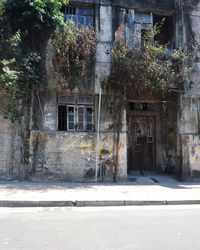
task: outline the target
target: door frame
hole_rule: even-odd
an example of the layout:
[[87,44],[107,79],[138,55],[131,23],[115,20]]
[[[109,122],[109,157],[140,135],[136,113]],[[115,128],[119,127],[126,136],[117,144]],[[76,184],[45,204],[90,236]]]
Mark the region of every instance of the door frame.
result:
[[[156,172],[157,166],[157,136],[156,132],[157,124],[157,119],[158,113],[155,111],[147,111],[149,112],[143,111],[133,111],[127,110],[127,119],[126,117],[127,123],[127,137],[128,135],[128,117],[138,116],[139,117],[153,117],[154,119],[154,136],[153,157],[153,166],[152,170],[155,170]],[[131,169],[129,169],[128,162],[128,150],[129,146],[127,143],[127,172],[131,171]]]

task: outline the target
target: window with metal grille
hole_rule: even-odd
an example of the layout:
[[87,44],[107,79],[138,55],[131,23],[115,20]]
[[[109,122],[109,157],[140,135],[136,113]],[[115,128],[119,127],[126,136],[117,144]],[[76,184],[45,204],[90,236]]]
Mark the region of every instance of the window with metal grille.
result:
[[94,98],[92,97],[79,97],[59,96],[58,99],[58,130],[63,131],[94,131]]
[[84,26],[94,26],[94,9],[91,7],[76,7],[66,6],[64,11],[65,13],[65,22],[72,20],[75,24],[77,26],[83,25]]

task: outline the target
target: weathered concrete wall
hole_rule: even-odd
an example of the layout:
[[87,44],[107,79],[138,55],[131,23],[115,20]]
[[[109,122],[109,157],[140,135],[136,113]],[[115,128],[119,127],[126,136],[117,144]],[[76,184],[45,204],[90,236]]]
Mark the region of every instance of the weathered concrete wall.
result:
[[[200,95],[200,83],[199,85],[200,79],[200,52],[198,49],[198,51],[196,54],[195,66],[194,70],[193,70],[190,75],[191,81],[189,88],[190,86],[190,95],[191,93],[193,97],[199,97]],[[193,7],[190,13],[190,28],[193,36],[196,41],[197,41],[199,47],[200,43],[200,21],[199,23],[200,15],[200,2],[199,4]]]
[[95,91],[97,94],[99,93],[100,83],[105,80],[110,75],[111,69],[111,61],[112,63],[111,50],[113,41],[112,24],[113,26],[112,19],[112,8],[111,6],[107,6],[101,5],[99,11],[96,15],[96,29],[98,42],[97,47],[96,59],[95,74],[96,78],[95,85]]
[[182,165],[183,163],[182,170],[182,176],[183,180],[192,180],[199,179],[200,177],[200,144],[199,135],[183,135],[182,138],[182,146],[183,160]]
[[[145,10],[150,9],[158,9],[161,11],[172,11],[174,8],[174,4],[175,6],[174,0],[162,0],[158,1],[150,0],[142,0],[144,1],[138,0],[101,0],[101,4],[104,5],[108,5],[119,6],[127,8],[136,8]],[[99,4],[99,0],[74,0],[70,2],[73,2],[81,4]]]
[[14,139],[15,127],[8,119],[4,119],[3,114],[4,109],[5,111],[6,106],[5,106],[8,100],[6,100],[5,96],[4,98],[2,93],[0,93],[0,179],[5,179],[12,178],[13,166],[13,159]]
[[[113,40],[112,17],[112,7],[107,5],[101,5],[99,9],[96,9],[96,29],[98,42],[97,49],[97,53],[95,69],[95,77],[93,81],[83,81],[82,78],[80,83],[75,82],[73,86],[66,86],[64,82],[60,82],[59,76],[55,71],[52,62],[52,53],[51,40],[47,49],[46,66],[47,88],[39,93],[34,99],[34,115],[33,130],[31,134],[31,146],[33,155],[31,159],[32,165],[30,170],[31,176],[43,179],[55,179],[71,181],[77,181],[94,180],[94,173],[96,153],[96,132],[91,133],[73,132],[75,133],[58,131],[57,116],[57,96],[62,95],[72,95],[76,96],[93,95],[95,102],[95,124],[97,124],[98,102],[98,96],[94,94],[99,94],[100,82],[106,78],[110,74],[111,66],[111,48]],[[99,154],[101,165],[100,169],[102,169],[100,178],[112,180],[114,172],[114,163],[116,155],[116,146],[114,142],[117,136],[114,127],[113,114],[114,110],[112,96],[105,97],[105,94],[102,99],[101,119],[100,128],[101,133],[100,142],[100,150]],[[120,136],[119,165],[120,165],[119,174],[119,179],[125,179],[127,175],[126,152],[127,148],[126,143],[126,121],[125,112],[123,112],[122,132]]]
[[113,3],[113,5],[124,6],[122,7],[129,8],[133,8],[141,10],[155,10],[157,9],[161,11],[173,11],[174,7],[174,1],[172,0],[167,0],[169,1],[163,0],[159,1],[145,0],[142,1],[138,0],[114,0]]
[[[31,174],[32,177],[50,180],[56,180],[56,179],[68,181],[94,181],[96,149],[96,133],[82,133],[60,132],[52,132],[32,131],[31,136],[31,145],[33,153],[32,159],[33,163]],[[101,166],[103,166],[105,178],[111,181],[113,177],[114,165],[113,160],[115,156],[115,147],[113,144],[113,139],[117,136],[113,133],[101,133],[100,140],[100,152]],[[120,134],[120,150],[119,154],[120,156],[119,161],[120,165],[119,174],[119,179],[125,179],[127,174],[126,167],[126,145],[125,134]]]
[[200,144],[199,135],[195,136],[190,136],[189,138],[189,142],[187,146],[189,151],[189,161],[190,165],[191,173],[192,178],[198,177],[199,179],[200,175]]
[[[199,108],[200,86],[199,82],[200,78],[200,74],[199,51],[196,55],[196,60],[192,63],[193,69],[188,78],[185,85],[185,94],[180,97],[179,127],[180,141],[180,152],[182,156],[182,178],[185,180],[189,179],[190,180],[200,177],[200,170],[199,147],[200,143],[199,134]],[[200,5],[199,1],[191,1],[187,0],[189,1],[184,1],[183,18],[185,29],[183,29],[185,39],[188,43],[191,39],[195,39],[199,44],[200,34],[200,25],[199,21],[200,11]]]
[[[95,124],[97,124],[98,98],[100,83],[111,73],[112,58],[111,53],[113,42],[125,41],[131,47],[133,42],[133,32],[140,39],[141,24],[135,28],[133,22],[135,11],[142,12],[151,12],[169,15],[174,13],[176,25],[176,47],[183,46],[189,34],[193,33],[198,40],[200,39],[199,4],[183,10],[186,12],[183,19],[178,5],[175,13],[175,1],[154,1],[146,0],[142,1],[134,0],[116,1],[102,0],[99,7],[99,1],[87,0],[78,0],[73,2],[95,4],[95,26],[98,40],[95,73],[92,80],[83,79],[72,86],[65,86],[65,82],[61,81],[54,69],[52,62],[52,49],[50,40],[46,53],[46,85],[33,99],[33,117],[31,137],[30,141],[32,153],[30,157],[30,177],[35,178],[53,180],[57,179],[71,181],[87,181],[94,180],[94,176],[96,144],[96,132],[89,133],[77,132],[59,132],[57,121],[57,96],[61,94],[78,95],[92,95],[96,101],[95,106]],[[165,97],[161,98],[161,94],[151,96],[133,90],[130,99],[146,101],[154,101],[156,105],[156,144],[157,170],[162,171],[167,169],[174,173],[180,171],[180,162],[182,157],[182,176],[186,178],[193,178],[199,175],[200,169],[199,109],[198,99],[200,95],[200,62],[198,54],[194,70],[191,75],[192,83],[188,85],[190,89],[181,99],[180,103]],[[116,155],[116,128],[114,100],[112,92],[103,91],[101,115],[100,157],[102,170],[101,174],[107,179],[112,180]],[[13,165],[13,152],[17,142],[14,142],[14,126],[0,115],[0,178],[7,178],[13,173],[17,176],[20,169]],[[119,164],[119,177],[124,180],[127,175],[127,137],[126,108],[124,105],[122,112],[120,135]],[[177,111],[179,105],[179,118],[177,124]],[[187,1],[190,5],[199,1]],[[191,14],[190,23],[187,14]]]
[[198,103],[195,99],[187,97],[182,97],[181,100],[181,112],[180,125],[179,130],[180,134],[198,134],[199,130],[198,125]]
[[191,180],[200,177],[200,171],[199,148],[200,143],[199,134],[199,113],[198,100],[195,98],[191,96],[189,98],[186,94],[186,96],[182,96],[180,99],[180,103],[179,122],[178,131],[180,139],[180,153],[182,157],[182,168],[181,173],[183,181],[184,180]]
[[0,179],[3,179],[11,177],[13,165],[13,158],[12,160],[13,152],[13,125],[7,120],[5,120],[1,115],[0,118],[0,127],[1,125],[0,132]]
[[167,172],[179,176],[180,167],[179,160],[180,162],[180,157],[178,149],[178,142],[177,133],[178,129],[177,118],[178,105],[177,94],[171,93],[166,93],[162,96],[162,92],[158,91],[142,90],[135,90],[128,88],[127,91],[127,101],[129,102],[134,101],[144,103],[153,103],[155,108],[154,111],[142,112],[129,112],[129,115],[144,116],[150,116],[154,117],[155,121],[155,170],[162,172]]

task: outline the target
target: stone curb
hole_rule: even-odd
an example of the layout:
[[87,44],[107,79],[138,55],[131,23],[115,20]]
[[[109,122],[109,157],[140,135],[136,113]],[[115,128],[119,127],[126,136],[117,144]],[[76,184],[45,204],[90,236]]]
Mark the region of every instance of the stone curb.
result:
[[45,201],[36,201],[6,200],[0,200],[0,207],[96,207],[117,206],[141,206],[162,205],[195,205],[200,204],[200,200],[159,200],[131,200],[109,200],[105,201],[101,200],[85,201]]

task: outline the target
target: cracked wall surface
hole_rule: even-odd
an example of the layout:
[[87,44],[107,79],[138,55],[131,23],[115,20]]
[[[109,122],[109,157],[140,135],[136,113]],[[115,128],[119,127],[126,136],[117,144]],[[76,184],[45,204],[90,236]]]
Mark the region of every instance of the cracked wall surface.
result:
[[[33,98],[33,112],[30,141],[31,150],[30,155],[30,165],[28,171],[30,179],[60,180],[67,181],[89,181],[94,180],[97,147],[96,143],[97,135],[98,101],[101,83],[109,77],[112,67],[112,47],[115,42],[124,42],[130,47],[141,43],[141,30],[150,28],[153,24],[153,14],[172,17],[174,23],[172,27],[173,36],[169,43],[173,47],[181,47],[193,37],[200,41],[200,6],[199,1],[183,1],[184,6],[180,5],[181,1],[154,1],[146,0],[142,1],[134,0],[116,1],[104,0],[100,1],[86,0],[70,1],[78,5],[83,4],[94,6],[95,12],[95,26],[98,42],[97,47],[96,62],[94,66],[94,76],[90,79],[82,79],[71,86],[64,86],[58,75],[54,70],[52,60],[53,53],[50,40],[46,52],[46,85]],[[200,56],[198,52],[194,63],[195,67],[189,77],[189,81],[185,85],[186,89],[179,89],[166,95],[161,92],[153,93],[146,91],[141,92],[136,89],[127,90],[126,100],[122,108],[122,112],[119,143],[119,170],[118,175],[119,179],[127,179],[128,119],[128,102],[154,103],[156,108],[154,113],[149,113],[156,119],[155,151],[156,163],[155,170],[161,172],[165,171],[185,179],[194,179],[200,177],[200,141],[199,137],[200,103]],[[94,107],[95,131],[91,132],[76,132],[58,131],[58,104],[57,97],[62,94],[72,96],[92,96],[95,101]],[[115,165],[117,132],[115,128],[115,120],[114,111],[115,107],[112,90],[103,89],[100,129],[99,179],[111,181],[113,178]],[[21,141],[16,139],[14,126],[0,114],[0,179],[11,178],[18,175],[20,166],[14,165],[16,148],[20,148]],[[135,22],[136,13],[144,14],[149,13],[150,23]],[[0,94],[0,103],[3,104],[3,96]],[[17,150],[18,158],[21,150]],[[138,115],[137,111],[134,115]]]

